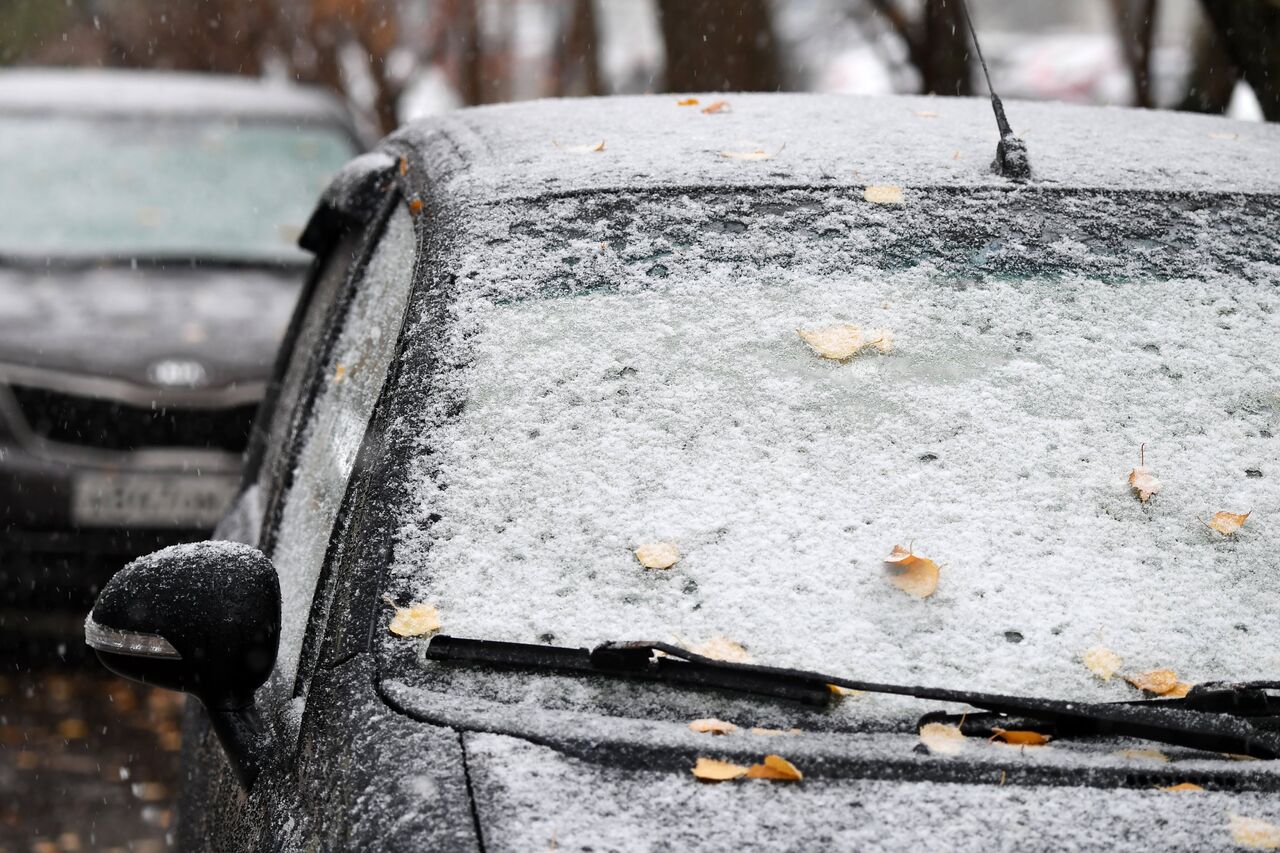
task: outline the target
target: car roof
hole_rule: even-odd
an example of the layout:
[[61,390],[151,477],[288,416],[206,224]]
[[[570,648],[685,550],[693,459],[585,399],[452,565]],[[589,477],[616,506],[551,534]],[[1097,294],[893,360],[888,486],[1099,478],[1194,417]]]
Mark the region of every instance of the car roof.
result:
[[[476,201],[613,189],[823,185],[981,188],[1011,186],[1011,182],[990,171],[998,137],[990,103],[986,98],[796,94],[692,95],[699,103],[681,106],[684,96],[666,95],[545,100],[459,110],[409,125],[384,144],[394,152],[413,151],[427,166],[420,185]],[[1280,194],[1280,125],[1234,121],[1201,114],[1011,101],[1005,106],[1014,130],[1027,142],[1033,171],[1031,186],[1056,188]]]
[[330,121],[350,126],[350,119],[344,107],[337,100],[321,89],[249,77],[190,73],[104,69],[46,69],[26,68],[0,72],[0,110],[121,114],[229,115],[253,118],[285,118],[308,121]]

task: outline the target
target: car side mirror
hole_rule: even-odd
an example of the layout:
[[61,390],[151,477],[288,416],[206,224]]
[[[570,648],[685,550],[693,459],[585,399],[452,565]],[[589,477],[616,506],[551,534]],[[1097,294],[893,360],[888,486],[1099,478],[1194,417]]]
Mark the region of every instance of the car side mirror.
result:
[[214,541],[168,547],[136,560],[115,574],[101,591],[85,622],[85,640],[109,671],[149,685],[186,692],[196,697],[207,709],[214,730],[241,782],[251,788],[271,747],[271,735],[255,705],[254,694],[271,674],[277,654],[281,621],[281,598],[278,578],[272,562],[258,549],[234,542]]

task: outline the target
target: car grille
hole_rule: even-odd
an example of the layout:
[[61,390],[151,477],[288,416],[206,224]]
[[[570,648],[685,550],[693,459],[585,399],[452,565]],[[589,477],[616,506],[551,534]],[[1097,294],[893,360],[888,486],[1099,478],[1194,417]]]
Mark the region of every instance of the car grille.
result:
[[116,401],[70,394],[29,386],[11,385],[10,389],[30,429],[37,435],[51,441],[119,451],[169,447],[204,448],[238,452],[245,449],[257,404],[210,409],[134,406]]

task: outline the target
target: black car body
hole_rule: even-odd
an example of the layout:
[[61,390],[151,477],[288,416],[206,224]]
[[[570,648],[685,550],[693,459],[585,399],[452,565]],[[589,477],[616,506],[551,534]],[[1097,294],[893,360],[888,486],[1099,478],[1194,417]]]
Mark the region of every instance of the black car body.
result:
[[[1032,179],[1016,183],[991,172],[994,126],[985,101],[737,95],[729,112],[704,114],[664,97],[549,102],[463,111],[406,128],[349,167],[328,192],[303,238],[318,260],[294,319],[265,420],[250,449],[249,485],[219,533],[270,556],[282,585],[279,657],[257,703],[274,734],[241,784],[198,706],[188,720],[179,838],[187,849],[608,850],[705,849],[1229,849],[1234,833],[1279,818],[1277,761],[1241,761],[1167,741],[1065,736],[1033,748],[969,737],[954,749],[921,743],[916,718],[945,705],[868,694],[814,707],[764,696],[541,669],[526,655],[505,668],[441,662],[427,639],[432,615],[448,635],[574,649],[612,640],[662,641],[768,664],[878,680],[1102,702],[1135,701],[1138,691],[1079,659],[1101,640],[1125,653],[1124,674],[1171,664],[1188,680],[1274,678],[1277,592],[1274,474],[1280,129],[1183,115],[1011,103],[1009,113],[1030,144]],[[794,331],[833,322],[890,327],[896,342],[840,361],[818,358]],[[803,782],[698,782],[691,773],[699,757],[749,764],[780,754],[804,772]],[[896,542],[942,563],[938,593],[918,600],[893,587],[880,562]],[[1195,519],[1230,498],[1253,502],[1247,534],[1224,538]],[[631,551],[663,537],[679,541],[680,562],[667,570],[640,567]],[[1169,483],[1150,503],[1132,495],[1124,477],[1144,457]],[[218,545],[173,557],[185,574],[222,571]],[[689,730],[702,717],[737,724],[723,737]],[[428,607],[420,632],[392,622],[412,606]],[[1271,717],[1259,719],[1258,752],[1277,737]]]
[[121,561],[166,544],[206,537],[236,492],[241,455],[305,268],[306,256],[293,246],[307,215],[305,196],[321,189],[359,148],[347,114],[335,100],[317,91],[242,79],[159,73],[18,70],[0,73],[0,182],[6,210],[0,221],[0,580],[8,630],[35,630],[39,610],[82,608]]

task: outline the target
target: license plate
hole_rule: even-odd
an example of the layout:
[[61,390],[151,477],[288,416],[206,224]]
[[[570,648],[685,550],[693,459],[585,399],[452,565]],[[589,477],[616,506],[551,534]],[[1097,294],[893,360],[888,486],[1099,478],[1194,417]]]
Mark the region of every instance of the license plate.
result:
[[233,476],[204,475],[100,474],[81,474],[74,482],[72,516],[74,523],[83,526],[115,526],[197,528],[213,528],[228,508],[235,495],[238,479]]

